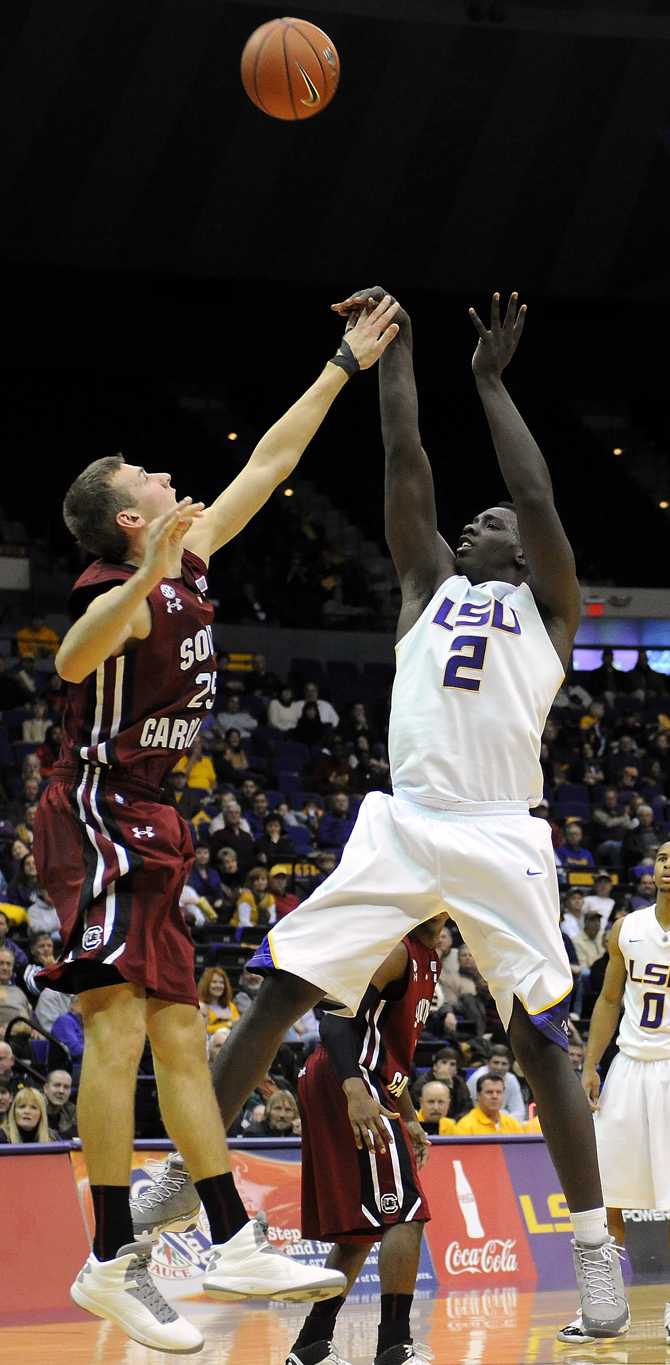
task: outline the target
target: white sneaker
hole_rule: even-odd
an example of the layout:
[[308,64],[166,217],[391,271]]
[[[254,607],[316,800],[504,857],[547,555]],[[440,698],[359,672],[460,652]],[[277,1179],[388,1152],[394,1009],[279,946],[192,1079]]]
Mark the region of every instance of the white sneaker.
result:
[[581,1312],[576,1318],[559,1331],[556,1338],[559,1342],[570,1344],[590,1343],[597,1339],[584,1330]]
[[192,1324],[177,1314],[160,1293],[149,1272],[151,1245],[132,1244],[121,1247],[113,1260],[100,1262],[92,1252],[70,1289],[71,1297],[78,1306],[99,1317],[113,1321],[133,1340],[147,1347],[174,1353],[193,1353],[201,1350],[205,1339]]
[[206,1294],[219,1300],[232,1301],[256,1298],[302,1302],[328,1299],[344,1292],[346,1288],[346,1277],[338,1271],[306,1265],[297,1259],[284,1254],[268,1242],[262,1223],[257,1218],[248,1223],[226,1243],[213,1245],[203,1287]]
[[665,1337],[667,1346],[670,1347],[670,1302],[665,1304],[664,1321]]

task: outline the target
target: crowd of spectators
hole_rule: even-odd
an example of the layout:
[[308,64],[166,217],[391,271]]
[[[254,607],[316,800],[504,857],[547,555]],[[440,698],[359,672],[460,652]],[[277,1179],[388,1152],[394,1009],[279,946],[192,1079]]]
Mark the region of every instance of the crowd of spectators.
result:
[[[258,990],[261,981],[243,965],[269,927],[291,912],[338,863],[366,791],[390,791],[386,735],[387,695],[345,702],[309,678],[278,677],[259,654],[237,672],[224,655],[219,664],[218,705],[206,719],[191,752],[178,761],[167,782],[165,799],[179,810],[191,829],[196,858],[182,895],[182,908],[196,944],[197,985],[210,1059],[224,1043]],[[619,917],[654,900],[653,865],[658,845],[670,832],[670,682],[649,668],[643,651],[632,673],[616,671],[610,651],[604,649],[602,666],[593,673],[570,676],[558,696],[542,739],[543,799],[533,815],[550,823],[562,907],[562,931],[575,982],[570,1002],[571,1054],[579,1070],[592,1006],[603,981],[610,925]],[[22,972],[28,960],[47,966],[60,946],[57,911],[38,878],[31,846],[36,803],[53,769],[60,741],[63,693],[52,667],[57,636],[37,619],[17,635],[15,655],[0,660],[0,1140],[48,1140],[77,1134],[74,1102],[84,1043],[78,999],[46,989],[35,1003],[22,990]],[[454,922],[446,924],[437,947],[442,967],[426,1030],[419,1047],[413,1094],[430,1132],[537,1131],[531,1096],[511,1053],[488,986]],[[298,1068],[318,1039],[318,1009],[295,1023],[262,1086],[250,1097],[235,1126],[237,1136],[300,1131],[295,1099]],[[161,1136],[156,1107],[144,1121],[142,1136]],[[151,1082],[152,1064],[148,1047],[140,1069]]]

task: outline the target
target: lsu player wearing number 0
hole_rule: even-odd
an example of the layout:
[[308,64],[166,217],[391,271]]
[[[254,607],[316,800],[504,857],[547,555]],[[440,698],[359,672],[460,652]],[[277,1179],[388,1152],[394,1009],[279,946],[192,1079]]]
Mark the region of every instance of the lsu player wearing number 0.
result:
[[[667,1147],[670,1124],[670,842],[665,842],[658,851],[654,872],[657,894],[656,903],[628,914],[613,925],[608,941],[609,960],[601,992],[593,1011],[582,1077],[582,1082],[594,1112],[594,1123],[610,1233],[622,1244],[625,1232],[622,1209],[670,1210],[670,1169]],[[602,1091],[597,1067],[619,1024],[617,1055],[609,1070]],[[559,1333],[559,1341],[576,1342],[591,1340],[579,1317]],[[670,1347],[670,1304],[666,1304],[664,1330]]]
[[[272,1058],[290,1022],[326,994],[355,1015],[368,984],[393,947],[417,925],[448,908],[489,984],[514,1051],[534,1092],[542,1127],[569,1206],[575,1235],[573,1251],[584,1320],[594,1336],[614,1337],[629,1323],[620,1266],[607,1230],[589,1105],[567,1057],[567,1008],[573,980],[560,931],[557,879],[549,826],[529,813],[542,800],[541,738],[546,719],[569,663],[582,605],[574,557],[555,505],[550,474],[541,452],[502,382],[502,372],[516,351],[525,315],[513,294],[503,323],[498,294],[493,297],[490,329],[471,313],[479,338],[471,365],[510,502],[493,503],[466,522],[452,549],[439,532],[432,472],[419,432],[410,317],[401,309],[395,315],[401,331],[380,361],[381,418],[386,460],[385,497],[386,538],[402,587],[388,744],[394,795],[367,794],[338,868],[306,901],[271,931],[252,963],[269,975],[217,1062],[214,1083],[225,1120],[236,1113]],[[442,468],[443,499],[457,495],[460,459],[448,451]],[[377,288],[351,296],[335,308],[354,317],[384,293]]]

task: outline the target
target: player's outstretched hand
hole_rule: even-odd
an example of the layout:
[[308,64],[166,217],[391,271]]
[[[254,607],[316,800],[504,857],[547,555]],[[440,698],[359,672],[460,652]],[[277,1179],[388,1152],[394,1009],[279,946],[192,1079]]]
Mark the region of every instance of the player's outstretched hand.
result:
[[370,1094],[362,1081],[353,1080],[345,1083],[344,1088],[348,1106],[348,1114],[357,1148],[361,1150],[366,1148],[373,1152],[375,1146],[381,1154],[385,1154],[388,1138],[388,1131],[382,1119],[399,1119],[399,1114],[388,1110],[379,1104]]
[[[380,286],[373,287],[356,291],[346,299],[331,305],[331,310],[343,317],[351,319],[352,315],[358,318],[363,310],[372,311],[381,301],[385,296],[389,297],[395,302],[394,296]],[[400,305],[394,319],[401,329],[410,323],[409,315]]]
[[399,328],[394,319],[400,307],[389,295],[384,295],[381,301],[370,311],[360,312],[354,325],[346,329],[346,340],[361,369],[365,370],[373,366],[398,334]]
[[168,574],[175,547],[179,544],[190,527],[201,515],[204,508],[204,503],[193,503],[191,497],[185,497],[168,512],[156,518],[149,523],[142,568],[149,579],[155,584]]
[[523,331],[527,310],[525,303],[518,309],[518,294],[514,291],[510,296],[504,321],[500,318],[500,294],[496,292],[493,296],[491,308],[491,327],[487,329],[473,307],[469,309],[469,314],[479,338],[472,360],[472,368],[476,378],[499,378],[515,353]]
[[601,1085],[600,1077],[595,1067],[585,1067],[582,1074],[581,1080],[582,1086],[585,1092],[591,1108],[592,1112],[596,1112],[599,1107],[599,1100]]
[[418,1119],[408,1122],[407,1127],[417,1164],[418,1169],[421,1169],[426,1163],[430,1154],[430,1140]]

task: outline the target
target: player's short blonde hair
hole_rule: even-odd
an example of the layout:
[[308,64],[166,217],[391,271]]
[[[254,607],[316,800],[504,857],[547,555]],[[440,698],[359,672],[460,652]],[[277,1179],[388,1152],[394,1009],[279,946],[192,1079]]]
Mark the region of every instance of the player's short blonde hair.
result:
[[63,515],[66,526],[81,547],[108,562],[117,563],[122,562],[127,551],[127,537],[116,521],[117,513],[128,505],[128,496],[121,487],[112,483],[112,476],[125,465],[124,455],[120,454],[99,458],[87,466],[76,478],[66,493],[63,505]]

